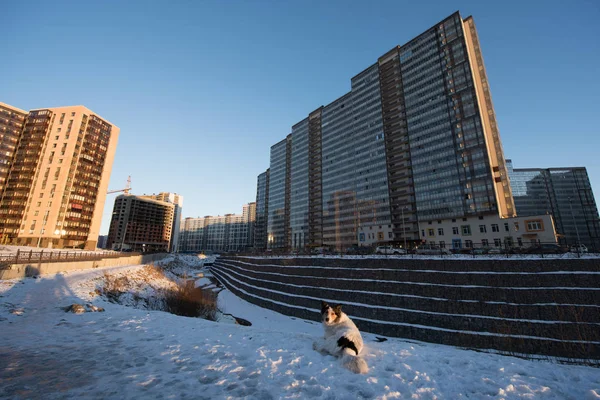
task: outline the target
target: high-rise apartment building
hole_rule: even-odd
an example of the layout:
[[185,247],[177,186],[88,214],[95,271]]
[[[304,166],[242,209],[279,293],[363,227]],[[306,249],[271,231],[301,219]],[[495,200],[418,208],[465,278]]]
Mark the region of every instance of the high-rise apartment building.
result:
[[[2,243],[46,247],[78,247],[88,249],[95,249],[99,232],[104,204],[120,129],[83,106],[71,106],[33,110],[27,113],[21,130],[0,202],[0,234]],[[21,119],[16,117],[18,124]]]
[[271,147],[270,156],[270,171],[268,197],[267,243],[268,248],[287,248],[290,235],[289,230],[290,223],[289,219],[290,211],[290,176],[289,176],[291,160],[291,134],[288,137]]
[[268,203],[269,179],[270,171],[268,168],[264,173],[260,174],[257,179],[256,213],[256,218],[254,232],[254,249],[261,251],[267,249],[267,227]]
[[351,90],[328,105],[318,108],[292,127],[291,135],[271,148],[268,212],[268,247],[273,250],[328,246],[341,250],[359,241],[358,231],[372,231],[379,241],[420,241],[419,221],[483,215],[515,216],[515,211],[484,64],[474,23],[471,17],[464,19],[456,12],[407,43],[390,50],[370,66],[351,79]]
[[169,251],[175,252],[178,248],[179,244],[179,234],[181,227],[182,212],[183,200],[183,196],[175,193],[166,192],[162,192],[158,194],[146,195],[138,196],[141,198],[147,198],[161,201],[173,204],[174,206],[174,211],[173,224],[171,230],[171,237],[169,247]]
[[28,112],[0,102],[0,197],[4,189],[13,160]]
[[185,218],[181,230],[179,252],[199,252],[203,251],[226,252],[234,252],[245,251],[252,247],[254,242],[254,238],[253,234],[256,215],[256,203],[252,202],[243,206],[242,214],[227,214],[223,216],[207,216],[200,218]]
[[560,243],[571,245],[579,242],[595,249],[600,249],[600,218],[586,168],[582,167],[554,168],[530,168],[514,169],[511,161],[507,160],[508,170],[517,213],[520,217],[543,214],[549,214],[554,217],[556,229]]
[[119,195],[115,200],[107,241],[107,248],[114,250],[131,250],[141,252],[169,251],[170,248],[176,205],[173,203],[155,199],[151,196],[136,196],[128,194]]

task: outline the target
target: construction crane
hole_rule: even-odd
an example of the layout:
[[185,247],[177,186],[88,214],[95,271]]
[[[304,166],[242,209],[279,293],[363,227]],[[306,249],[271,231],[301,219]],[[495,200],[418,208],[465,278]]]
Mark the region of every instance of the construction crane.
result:
[[124,194],[128,195],[131,189],[131,176],[128,176],[126,187],[124,189],[116,190],[112,190],[107,192],[107,194],[115,193],[119,192],[123,192]]

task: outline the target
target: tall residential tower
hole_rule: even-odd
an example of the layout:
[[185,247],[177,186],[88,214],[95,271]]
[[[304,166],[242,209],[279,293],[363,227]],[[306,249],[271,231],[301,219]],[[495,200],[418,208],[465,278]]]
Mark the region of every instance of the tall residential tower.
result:
[[373,236],[376,241],[420,241],[419,222],[482,215],[515,216],[514,205],[482,55],[473,18],[464,19],[456,12],[407,43],[396,47],[380,57],[376,62],[352,78],[350,91],[326,106],[320,107],[292,127],[291,135],[271,148],[267,233],[269,249],[292,249],[327,246],[340,250],[360,243],[359,231]]
[[88,249],[95,249],[99,232],[104,203],[120,129],[83,106],[71,106],[33,110],[28,113],[24,121],[0,202],[0,242],[5,243],[44,247],[78,247]]

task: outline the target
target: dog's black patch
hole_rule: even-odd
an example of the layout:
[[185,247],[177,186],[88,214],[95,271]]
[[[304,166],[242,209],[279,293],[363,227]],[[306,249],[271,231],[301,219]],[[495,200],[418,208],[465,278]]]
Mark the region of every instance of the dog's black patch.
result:
[[344,337],[339,338],[337,342],[337,345],[341,347],[342,349],[347,348],[351,349],[351,350],[355,351],[356,355],[358,355],[358,351],[354,342],[343,336]]
[[323,301],[321,301],[321,314],[324,314],[330,306],[325,302]]

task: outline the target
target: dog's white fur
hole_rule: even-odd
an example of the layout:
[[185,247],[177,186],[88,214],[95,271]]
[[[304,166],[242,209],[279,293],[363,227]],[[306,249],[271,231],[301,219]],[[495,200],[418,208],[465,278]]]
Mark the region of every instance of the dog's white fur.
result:
[[[368,373],[368,366],[366,362],[360,355],[363,348],[363,341],[360,332],[354,323],[346,314],[341,311],[341,306],[331,307],[326,303],[322,301],[322,321],[324,329],[324,337],[319,339],[313,343],[313,348],[318,351],[323,353],[327,353],[341,358],[343,366],[355,373]],[[352,343],[356,350],[352,349]],[[340,338],[342,342],[340,345]],[[344,347],[349,345],[351,347]]]

